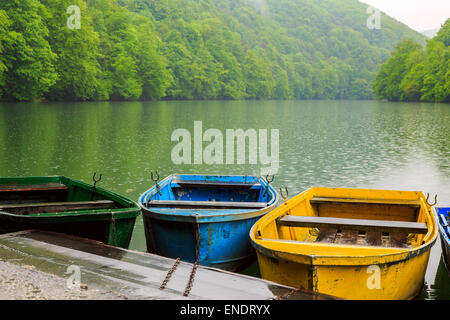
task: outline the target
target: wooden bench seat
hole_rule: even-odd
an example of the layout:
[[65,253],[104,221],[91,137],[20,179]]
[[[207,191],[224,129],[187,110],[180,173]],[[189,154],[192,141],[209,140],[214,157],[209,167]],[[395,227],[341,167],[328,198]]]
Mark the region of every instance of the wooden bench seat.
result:
[[399,205],[412,207],[416,208],[420,208],[420,203],[416,200],[394,200],[372,199],[363,199],[345,198],[323,197],[313,197],[310,201],[311,204],[328,204],[332,203],[347,204],[359,204],[382,205]]
[[202,207],[207,208],[226,208],[247,209],[252,208],[256,209],[268,207],[266,203],[258,202],[229,202],[207,201],[190,201],[168,200],[151,200],[148,204],[149,207],[189,207],[198,208]]
[[309,216],[297,216],[287,215],[277,219],[277,224],[280,226],[301,227],[308,228],[331,228],[348,230],[367,231],[396,232],[422,234],[426,234],[428,231],[427,225],[423,223],[396,221],[376,220],[354,219],[350,219]]
[[21,192],[42,191],[67,191],[68,189],[67,185],[56,183],[50,183],[46,184],[26,185],[6,185],[0,186],[0,193],[17,192]]
[[0,210],[2,210],[9,213],[26,215],[24,214],[46,213],[50,213],[67,211],[86,210],[103,209],[114,208],[114,201],[108,200],[99,200],[97,201],[68,202],[33,203],[23,204],[16,204],[0,205]]
[[177,178],[173,179],[172,178],[171,184],[176,184],[181,186],[198,187],[205,187],[212,188],[223,187],[242,188],[246,188],[257,187],[261,185],[258,183],[246,183],[226,182],[222,181],[218,182],[214,181],[189,180],[187,180],[175,179]]

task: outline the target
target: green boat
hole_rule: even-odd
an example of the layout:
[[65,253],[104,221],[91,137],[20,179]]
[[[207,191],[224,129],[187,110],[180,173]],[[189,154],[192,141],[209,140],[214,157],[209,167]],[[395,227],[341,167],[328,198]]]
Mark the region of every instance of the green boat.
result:
[[0,234],[15,232],[30,229],[39,229],[69,234],[102,242],[106,244],[124,248],[128,248],[136,218],[140,213],[140,207],[134,202],[124,197],[97,187],[94,174],[94,186],[62,176],[0,178]]

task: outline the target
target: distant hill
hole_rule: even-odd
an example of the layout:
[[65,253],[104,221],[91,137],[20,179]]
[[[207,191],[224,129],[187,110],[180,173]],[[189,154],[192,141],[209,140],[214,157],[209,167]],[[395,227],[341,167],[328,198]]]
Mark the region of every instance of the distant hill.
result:
[[421,33],[429,38],[434,38],[437,34],[439,30],[440,29],[433,29],[429,30],[424,30],[419,32]]
[[[370,99],[374,97],[372,83],[379,67],[399,41],[408,37],[425,46],[426,37],[382,13],[379,29],[370,29],[367,22],[375,13],[358,0],[70,0],[11,0],[0,2],[0,94],[3,100],[128,100],[185,99]],[[67,20],[74,12],[66,13],[67,7],[77,5],[81,12],[81,29],[68,30]]]

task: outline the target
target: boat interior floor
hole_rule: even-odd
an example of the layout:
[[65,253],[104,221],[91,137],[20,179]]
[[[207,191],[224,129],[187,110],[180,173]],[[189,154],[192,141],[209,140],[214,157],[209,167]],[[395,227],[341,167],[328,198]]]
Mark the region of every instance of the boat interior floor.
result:
[[414,247],[409,243],[408,233],[392,232],[347,230],[328,228],[320,228],[315,242],[352,245],[369,246],[383,247],[400,248],[410,248]]

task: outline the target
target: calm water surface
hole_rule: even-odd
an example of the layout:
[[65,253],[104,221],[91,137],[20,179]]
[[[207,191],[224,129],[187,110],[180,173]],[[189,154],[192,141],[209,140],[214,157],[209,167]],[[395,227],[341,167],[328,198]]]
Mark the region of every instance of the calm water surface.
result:
[[[259,175],[260,165],[174,165],[171,159],[171,151],[175,144],[170,138],[174,129],[185,128],[193,134],[194,121],[201,119],[204,131],[210,128],[217,128],[225,135],[225,129],[279,129],[280,166],[273,184],[276,188],[287,186],[291,197],[312,186],[345,187],[418,190],[438,195],[438,206],[450,206],[450,104],[393,103],[370,101],[234,101],[230,102],[165,102],[0,104],[0,176],[65,175],[91,183],[93,172],[103,173],[101,186],[134,199],[151,186],[150,171],[158,169],[162,177],[174,173],[238,174]],[[432,251],[421,299],[450,299],[450,280],[441,258],[440,244],[438,240]],[[131,243],[131,249],[145,251],[145,240],[142,220],[138,218]],[[257,265],[247,271],[257,275]]]

